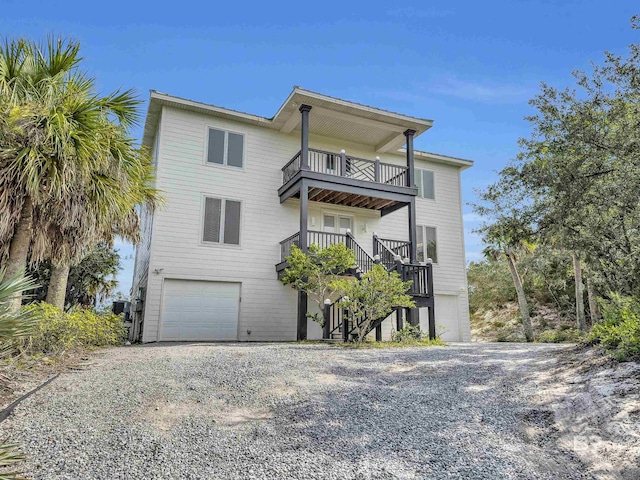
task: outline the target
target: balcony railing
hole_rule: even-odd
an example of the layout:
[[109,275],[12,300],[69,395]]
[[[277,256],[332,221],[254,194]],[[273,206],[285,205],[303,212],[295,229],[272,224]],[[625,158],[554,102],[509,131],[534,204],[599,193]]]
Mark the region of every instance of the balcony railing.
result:
[[[346,153],[336,153],[314,149],[309,149],[307,167],[309,171],[365,181],[397,186],[408,186],[408,167],[369,160],[346,155]],[[299,152],[282,168],[283,176],[283,184],[285,184],[301,170],[301,152]]]
[[[333,233],[309,230],[307,233],[308,245],[316,244],[323,248],[325,248],[331,245],[340,243],[347,245],[347,234]],[[285,261],[286,257],[290,254],[293,245],[300,247],[300,233],[298,232],[280,242],[281,248],[281,261]]]

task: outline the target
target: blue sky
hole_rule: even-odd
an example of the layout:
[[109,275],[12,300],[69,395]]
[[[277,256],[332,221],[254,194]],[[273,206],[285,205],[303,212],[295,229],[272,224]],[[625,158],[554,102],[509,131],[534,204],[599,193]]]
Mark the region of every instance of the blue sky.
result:
[[[352,101],[435,120],[434,127],[415,141],[418,149],[475,160],[475,166],[463,173],[463,201],[474,201],[474,189],[485,187],[517,152],[517,139],[530,132],[524,116],[531,113],[527,101],[538,92],[541,80],[558,87],[572,85],[571,70],[588,69],[591,59],[600,63],[604,49],[621,54],[637,40],[629,26],[633,1],[613,0],[606,2],[589,0],[499,1],[403,2],[393,6],[393,2],[203,2],[186,0],[168,3],[113,0],[106,3],[3,0],[0,30],[4,35],[44,39],[48,33],[81,40],[84,68],[97,78],[104,93],[120,87],[136,89],[146,100],[151,89],[264,116],[273,116],[294,85]],[[470,232],[478,223],[465,204],[467,260],[478,260],[482,242]],[[128,292],[132,275],[132,246],[118,245],[126,261],[119,277],[121,291]]]

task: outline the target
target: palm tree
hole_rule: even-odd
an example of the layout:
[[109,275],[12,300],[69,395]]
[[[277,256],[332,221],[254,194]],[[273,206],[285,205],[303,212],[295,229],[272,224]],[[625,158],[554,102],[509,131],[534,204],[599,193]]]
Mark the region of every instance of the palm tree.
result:
[[47,259],[52,261],[51,276],[47,293],[46,301],[60,308],[64,306],[66,288],[70,267],[77,264],[99,243],[112,247],[116,235],[135,244],[140,241],[140,224],[137,206],[144,203],[146,207],[152,210],[160,203],[158,192],[151,185],[150,178],[152,171],[149,162],[134,171],[123,174],[118,167],[112,164],[111,172],[95,173],[82,189],[71,191],[68,208],[61,208],[61,205],[46,206],[36,212],[34,223],[40,227],[34,237],[31,255],[32,264]]
[[[47,251],[56,264],[67,262],[90,243],[89,238],[96,233],[95,243],[104,237],[109,219],[115,224],[122,223],[121,214],[130,219],[136,204],[131,202],[134,198],[147,200],[143,191],[135,191],[140,185],[140,180],[149,181],[150,165],[144,153],[137,149],[127,132],[139,119],[140,100],[130,91],[117,91],[104,97],[96,94],[95,81],[79,70],[79,44],[75,42],[49,39],[46,48],[26,40],[5,41],[0,51],[0,215],[7,220],[0,228],[0,258],[4,259],[8,276],[24,270],[31,250],[35,262]],[[100,195],[116,193],[115,185],[105,188],[109,182],[125,182],[132,173],[131,191],[116,198]],[[56,238],[49,236],[53,231],[73,240],[74,249],[62,241],[58,250],[51,247]],[[78,229],[80,220],[97,211],[99,219],[89,229]],[[77,198],[78,193],[86,193],[85,198],[101,202],[95,205],[83,205]],[[22,299],[17,294],[12,307],[18,309]],[[51,216],[44,223],[44,214]]]

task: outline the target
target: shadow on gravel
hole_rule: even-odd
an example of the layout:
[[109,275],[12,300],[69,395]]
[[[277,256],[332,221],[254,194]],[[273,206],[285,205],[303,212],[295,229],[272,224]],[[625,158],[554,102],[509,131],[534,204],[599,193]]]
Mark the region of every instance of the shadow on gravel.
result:
[[549,427],[549,412],[538,410],[527,402],[529,376],[550,361],[545,355],[553,356],[553,350],[509,347],[504,349],[489,346],[480,350],[453,346],[440,349],[416,349],[380,351],[356,350],[332,353],[332,362],[325,372],[330,379],[323,391],[293,405],[278,408],[277,417],[284,421],[276,427],[282,435],[305,438],[304,446],[366,470],[370,462],[389,466],[400,464],[418,478],[440,478],[449,474],[454,478],[592,478],[576,458],[567,451],[563,451],[535,437],[535,429]]

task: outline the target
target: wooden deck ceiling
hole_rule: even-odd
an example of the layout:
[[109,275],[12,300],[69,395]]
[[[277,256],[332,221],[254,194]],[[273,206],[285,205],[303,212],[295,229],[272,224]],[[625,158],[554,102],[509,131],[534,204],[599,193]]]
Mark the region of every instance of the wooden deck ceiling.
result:
[[[398,203],[397,201],[364,195],[343,192],[322,188],[313,187],[309,189],[308,197],[309,201],[313,201],[352,207],[364,208],[374,210],[380,210]],[[294,197],[299,198],[299,191]]]

